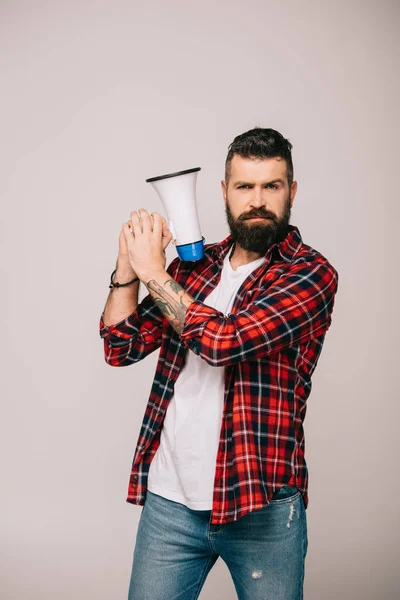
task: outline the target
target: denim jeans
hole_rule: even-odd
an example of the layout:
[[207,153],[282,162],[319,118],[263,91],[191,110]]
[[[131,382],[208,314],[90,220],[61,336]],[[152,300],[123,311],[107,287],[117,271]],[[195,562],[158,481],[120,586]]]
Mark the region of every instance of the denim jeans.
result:
[[236,521],[220,525],[211,524],[211,510],[193,510],[180,503],[169,500],[148,490],[138,526],[129,590],[128,600],[197,600],[209,572],[219,557],[225,562],[231,575],[239,600],[303,600],[303,585],[308,542],[306,512],[303,499],[297,487],[284,486],[274,494],[269,504],[240,518]]

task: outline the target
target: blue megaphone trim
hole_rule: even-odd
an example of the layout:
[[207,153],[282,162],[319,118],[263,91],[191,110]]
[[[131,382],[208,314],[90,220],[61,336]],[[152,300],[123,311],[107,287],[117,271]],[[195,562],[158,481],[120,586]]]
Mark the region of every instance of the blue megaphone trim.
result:
[[191,243],[180,245],[176,245],[177,252],[181,260],[186,261],[196,261],[202,259],[204,256],[204,243],[205,239],[203,235],[202,240]]

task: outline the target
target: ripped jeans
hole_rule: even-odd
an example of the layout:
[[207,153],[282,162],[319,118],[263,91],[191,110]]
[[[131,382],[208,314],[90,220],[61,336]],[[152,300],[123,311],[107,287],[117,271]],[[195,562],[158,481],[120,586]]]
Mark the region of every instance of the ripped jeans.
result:
[[306,511],[301,493],[296,487],[284,486],[275,493],[269,504],[240,518],[236,521],[220,525],[211,524],[211,510],[193,510],[180,503],[175,502],[148,491],[139,521],[130,582],[128,600],[197,600],[208,574],[219,557],[226,563],[232,578],[239,600],[303,600],[303,587],[305,568],[305,559],[308,545]]

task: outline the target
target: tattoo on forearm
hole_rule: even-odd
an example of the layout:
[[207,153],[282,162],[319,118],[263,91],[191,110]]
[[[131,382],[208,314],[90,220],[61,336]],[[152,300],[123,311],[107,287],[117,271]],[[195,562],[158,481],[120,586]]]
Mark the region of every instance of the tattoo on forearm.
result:
[[[180,333],[183,329],[185,315],[187,308],[183,302],[181,295],[177,298],[174,297],[169,293],[155,280],[150,280],[146,285],[150,291],[154,291],[159,296],[153,300],[160,310],[168,319],[176,330]],[[164,282],[164,287],[169,284],[172,292],[178,294],[185,291],[175,280],[171,279]]]

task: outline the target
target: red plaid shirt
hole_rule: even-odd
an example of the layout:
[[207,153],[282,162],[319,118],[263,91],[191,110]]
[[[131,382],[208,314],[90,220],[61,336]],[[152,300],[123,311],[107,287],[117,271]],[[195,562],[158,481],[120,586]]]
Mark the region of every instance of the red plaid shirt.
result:
[[231,234],[220,243],[205,244],[205,257],[197,262],[183,261],[177,256],[166,270],[195,300],[187,309],[182,334],[177,334],[148,294],[129,317],[114,325],[104,326],[103,313],[100,318],[100,335],[104,340],[105,361],[112,366],[127,366],[138,362],[160,347],[158,362],[133,460],[126,502],[144,505],[149,467],[159,445],[163,420],[188,351],[194,352],[212,366],[225,366],[225,395],[215,473],[212,512],[212,524],[221,524],[233,521],[268,504],[273,493],[285,484],[296,485],[302,493],[306,509],[308,504],[308,472],[306,463],[303,424],[306,412],[306,402],[311,390],[311,376],[317,364],[331,319],[338,282],[338,273],[322,254],[303,243],[298,227],[289,224],[289,233],[283,241],[271,245],[265,255],[266,261],[250,273],[239,288],[231,312],[227,315],[207,305],[207,296],[219,282],[224,259],[233,242]]

